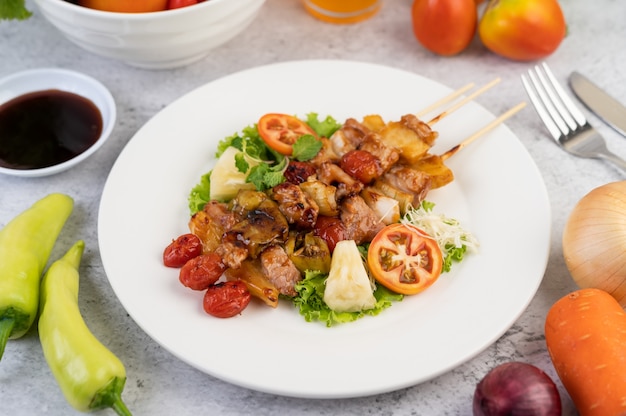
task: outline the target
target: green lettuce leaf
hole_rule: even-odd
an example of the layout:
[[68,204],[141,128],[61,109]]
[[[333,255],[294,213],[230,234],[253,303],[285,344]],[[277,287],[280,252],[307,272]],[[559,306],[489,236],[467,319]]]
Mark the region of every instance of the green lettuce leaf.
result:
[[306,122],[320,137],[324,137],[329,138],[334,132],[342,127],[342,124],[338,123],[332,116],[328,116],[323,120],[319,120],[317,112],[312,112],[307,114],[307,118]]
[[28,18],[32,15],[32,12],[26,9],[25,4],[25,0],[0,0],[0,20],[24,20]]
[[385,309],[391,306],[393,302],[402,301],[403,295],[397,294],[390,291],[384,287],[379,285],[374,292],[374,296],[377,302],[374,308],[368,310],[357,312],[336,312],[332,310],[324,303],[323,298],[325,285],[325,281],[328,275],[317,271],[307,271],[303,280],[296,284],[296,290],[298,294],[293,300],[294,305],[299,309],[299,312],[307,322],[313,322],[318,321],[323,323],[328,327],[340,324],[354,321],[367,315],[375,316]]

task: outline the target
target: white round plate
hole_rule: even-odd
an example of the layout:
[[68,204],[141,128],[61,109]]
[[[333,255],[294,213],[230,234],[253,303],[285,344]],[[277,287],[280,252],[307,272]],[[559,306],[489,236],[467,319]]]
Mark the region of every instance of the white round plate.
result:
[[[511,326],[530,303],[542,279],[548,259],[551,220],[546,188],[536,167],[523,145],[504,124],[454,155],[448,162],[457,177],[450,185],[431,192],[427,199],[436,203],[435,211],[460,220],[479,240],[481,249],[445,274],[427,291],[399,302],[377,316],[330,328],[305,321],[288,301],[273,309],[253,301],[242,315],[228,319],[213,318],[202,311],[202,292],[191,291],[178,282],[178,270],[162,266],[162,251],[176,236],[188,232],[187,194],[212,166],[217,142],[256,122],[266,112],[279,112],[304,116],[310,112],[334,116],[338,121],[378,113],[388,121],[416,112],[448,94],[451,89],[416,74],[378,65],[343,61],[298,61],[270,65],[239,72],[200,87],[166,107],[137,132],[120,155],[109,176],[102,197],[99,216],[99,243],[104,266],[113,289],[130,315],[149,336],[180,359],[213,376],[247,388],[287,396],[315,398],[341,398],[371,395],[414,385],[453,369],[491,345]],[[440,134],[433,151],[441,154],[496,117],[472,102],[435,125]]]
[[81,96],[90,100],[97,106],[102,117],[102,131],[100,136],[94,144],[83,152],[64,162],[51,166],[32,169],[16,169],[0,167],[0,173],[14,176],[31,177],[41,177],[55,174],[66,170],[84,161],[102,147],[109,137],[115,125],[116,119],[116,107],[115,102],[109,90],[97,80],[84,74],[70,70],[58,68],[39,68],[26,70],[10,75],[0,79],[0,105],[20,96],[32,92],[50,90],[61,90]]

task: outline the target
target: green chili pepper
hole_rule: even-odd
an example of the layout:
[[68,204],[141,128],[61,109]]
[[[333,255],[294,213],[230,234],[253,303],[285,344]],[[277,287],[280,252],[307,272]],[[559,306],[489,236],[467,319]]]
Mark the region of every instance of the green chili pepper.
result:
[[23,336],[32,325],[37,315],[41,277],[57,238],[66,221],[73,209],[73,200],[69,196],[56,193],[42,198],[12,220],[0,231],[0,359],[1,359],[8,339],[14,339]]
[[77,410],[85,412],[111,407],[120,415],[127,416],[132,415],[122,400],[121,395],[126,379],[126,372],[123,363],[90,332],[80,312],[78,304],[79,280],[79,268],[85,245],[83,240],[78,240],[63,257],[52,264],[46,273],[41,284],[40,313],[38,326],[40,339],[45,358],[67,401]]

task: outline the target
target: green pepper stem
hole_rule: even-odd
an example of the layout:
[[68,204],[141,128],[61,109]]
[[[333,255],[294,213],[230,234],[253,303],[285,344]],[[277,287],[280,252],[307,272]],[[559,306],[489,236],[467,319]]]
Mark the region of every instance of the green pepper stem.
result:
[[116,400],[111,404],[111,408],[120,416],[132,416],[131,412],[129,410],[119,395]]
[[110,407],[120,416],[133,416],[121,398],[121,394],[123,390],[126,378],[114,377],[106,386],[97,392],[93,398],[89,407],[91,411]]
[[11,333],[15,324],[15,317],[9,317],[7,318],[0,319],[0,360],[1,360],[8,340]]

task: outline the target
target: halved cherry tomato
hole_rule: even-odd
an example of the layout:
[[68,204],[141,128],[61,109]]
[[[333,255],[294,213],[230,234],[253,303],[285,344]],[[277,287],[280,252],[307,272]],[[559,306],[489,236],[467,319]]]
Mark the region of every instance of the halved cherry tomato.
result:
[[412,295],[420,292],[432,285],[438,278],[442,271],[443,259],[441,251],[436,241],[426,233],[417,227],[406,224],[391,224],[382,229],[375,237],[369,246],[367,264],[376,281],[394,292],[407,295]]
[[317,135],[313,129],[300,119],[290,115],[274,113],[268,113],[261,117],[257,124],[259,134],[266,144],[274,150],[284,155],[288,156],[292,154],[292,146],[302,135],[312,135],[317,138]]

